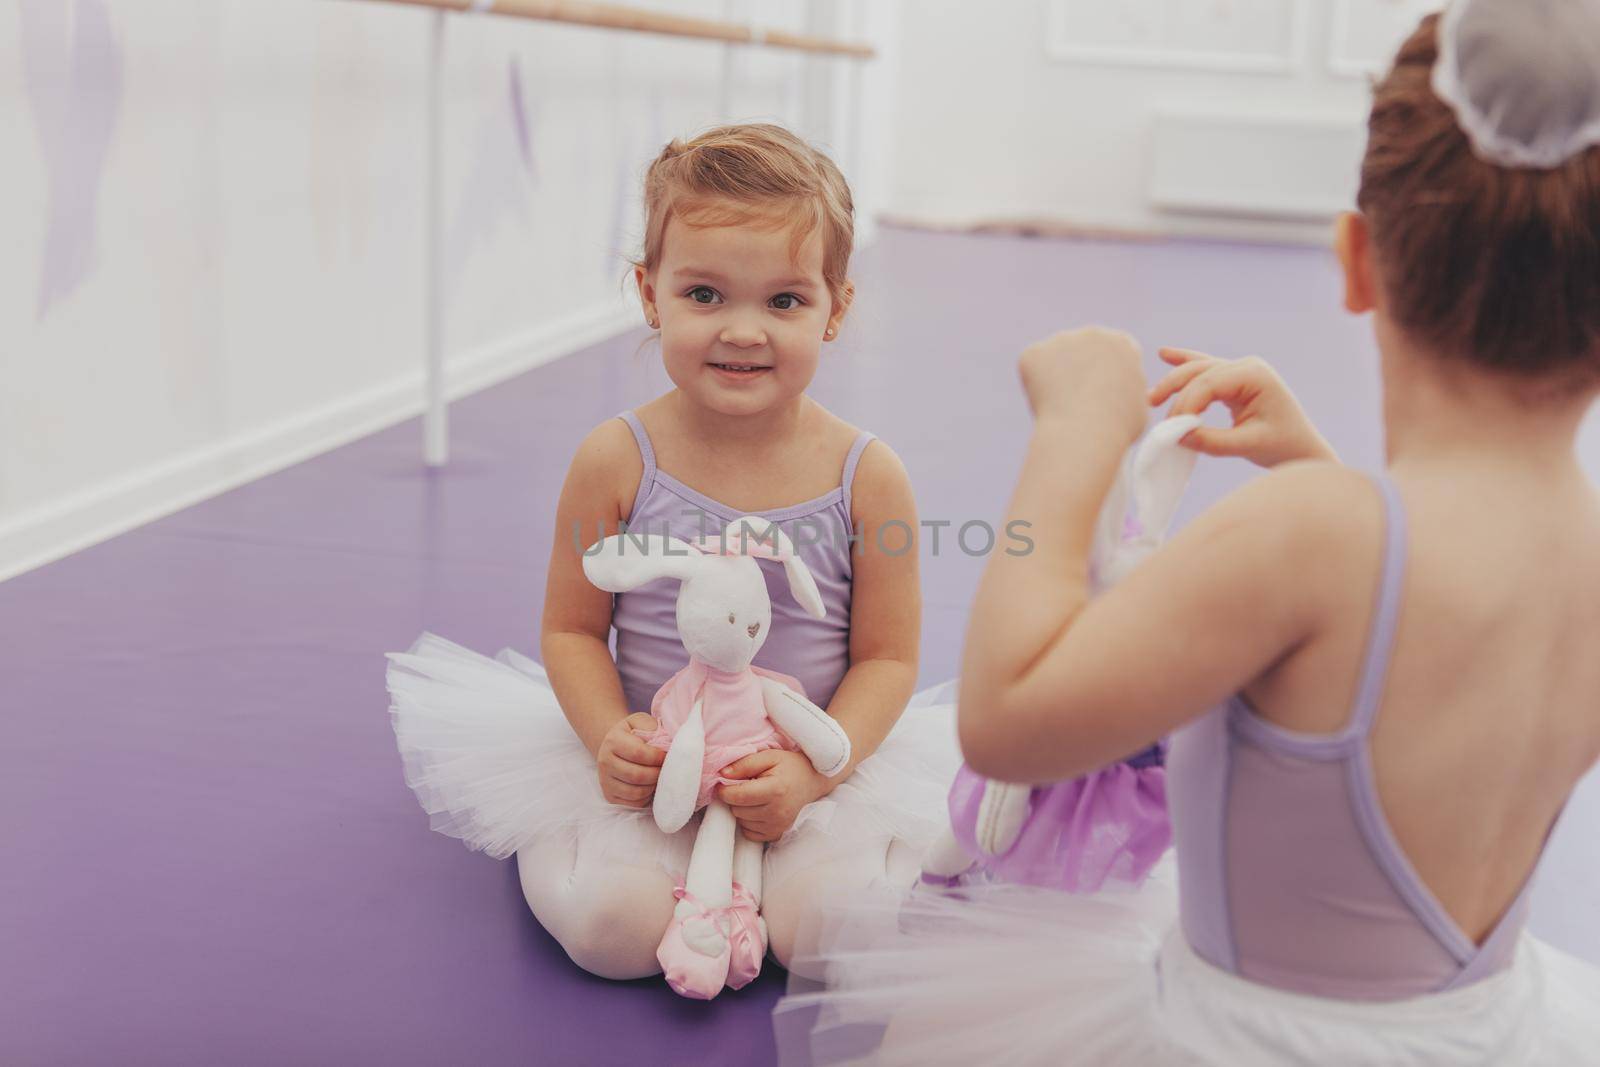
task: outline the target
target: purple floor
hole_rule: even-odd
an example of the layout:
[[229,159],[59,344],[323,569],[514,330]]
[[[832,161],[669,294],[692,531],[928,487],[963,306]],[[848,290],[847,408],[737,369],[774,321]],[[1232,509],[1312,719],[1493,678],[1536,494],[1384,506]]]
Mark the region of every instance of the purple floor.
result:
[[[422,472],[415,422],[382,433],[0,585],[0,674],[6,729],[0,748],[0,1063],[591,1063],[760,1064],[773,1059],[768,1013],[784,982],[776,968],[747,990],[704,1004],[678,1000],[657,980],[616,984],[583,975],[525,912],[512,864],[492,862],[433,832],[402,781],[386,710],[383,651],[403,648],[425,627],[480,650],[534,647],[556,496],[573,446],[593,424],[664,389],[664,377],[634,333],[534,371],[454,407],[455,461],[441,474]],[[814,394],[837,413],[881,434],[907,462],[925,520],[996,519],[1010,488],[1027,426],[1013,368],[1020,346],[1054,329],[1095,320],[1133,329],[1149,347],[1169,343],[1274,358],[1349,462],[1371,468],[1380,458],[1374,355],[1364,326],[1341,315],[1330,257],[1317,251],[1235,245],[1035,241],[891,231],[857,263],[859,302],[844,343],[830,350]],[[1536,901],[1536,929],[1600,960],[1600,864],[1589,845],[1600,818],[1595,782],[1575,802],[1550,857],[1558,885]],[[955,548],[947,530],[936,558],[925,558],[924,683],[952,673],[965,609],[982,563]],[[1187,514],[1248,476],[1242,463],[1202,463]]]

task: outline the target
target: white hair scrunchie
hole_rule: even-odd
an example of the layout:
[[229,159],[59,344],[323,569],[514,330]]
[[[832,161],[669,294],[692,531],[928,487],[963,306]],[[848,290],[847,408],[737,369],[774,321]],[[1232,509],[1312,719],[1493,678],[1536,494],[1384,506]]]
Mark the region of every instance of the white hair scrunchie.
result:
[[1600,142],[1600,0],[1453,0],[1439,23],[1439,55],[1432,74],[1432,90],[1451,108],[1477,154],[1485,161],[1508,168],[1552,170]]

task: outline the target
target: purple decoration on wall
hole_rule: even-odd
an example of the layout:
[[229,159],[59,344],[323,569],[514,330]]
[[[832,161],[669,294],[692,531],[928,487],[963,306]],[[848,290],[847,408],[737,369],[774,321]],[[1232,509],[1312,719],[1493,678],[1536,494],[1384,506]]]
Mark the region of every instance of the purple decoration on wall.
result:
[[49,209],[41,262],[36,317],[41,320],[53,304],[75,293],[94,268],[98,193],[121,110],[124,60],[103,0],[80,0],[70,5],[62,0],[20,0],[24,87],[33,116],[48,181]]
[[[616,170],[613,200],[604,268],[608,278],[614,276],[630,253],[626,245],[625,227],[631,199],[641,195],[640,181],[633,172],[631,147],[633,138],[624,133],[613,146]],[[623,123],[619,120],[613,128],[622,131]]]
[[[609,280],[633,257],[642,252],[642,234],[627,233],[627,224],[637,204],[639,213],[638,220],[642,226],[642,199],[644,174],[650,162],[654,160],[666,142],[660,94],[652,92],[646,110],[647,117],[642,148],[638,124],[630,123],[615,143],[617,173],[611,219],[609,250],[605,266]],[[624,119],[618,118],[613,127],[619,131],[625,128]]]
[[529,221],[529,193],[534,184],[531,134],[515,59],[511,60],[511,90],[507,97],[500,97],[483,116],[457,206],[450,220],[445,242],[445,276],[450,289],[459,283],[466,262],[478,246],[488,243],[509,220],[520,223],[525,229]]
[[523,164],[530,178],[537,181],[537,175],[533,150],[531,129],[534,110],[526,96],[519,57],[513,56],[509,65],[509,91],[512,121],[517,137]]

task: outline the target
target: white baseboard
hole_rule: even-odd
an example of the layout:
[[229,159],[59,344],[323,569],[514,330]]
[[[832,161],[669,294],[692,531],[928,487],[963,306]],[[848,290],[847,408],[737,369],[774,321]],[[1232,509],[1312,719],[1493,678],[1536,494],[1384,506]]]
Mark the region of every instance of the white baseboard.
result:
[[[260,428],[236,434],[56,499],[0,523],[0,582],[247,483],[419,415],[423,407],[421,367],[400,378]],[[619,298],[450,358],[446,364],[446,394],[453,400],[483,389],[535,367],[617,335],[638,324],[638,304]],[[422,462],[419,435],[418,464]]]
[[1132,217],[1097,218],[1066,215],[1050,209],[996,213],[979,212],[960,205],[950,206],[921,204],[906,210],[880,214],[878,222],[891,227],[965,233],[987,233],[1089,240],[1204,240],[1281,245],[1327,247],[1332,237],[1332,221],[1240,218],[1220,214],[1213,216],[1151,211]]

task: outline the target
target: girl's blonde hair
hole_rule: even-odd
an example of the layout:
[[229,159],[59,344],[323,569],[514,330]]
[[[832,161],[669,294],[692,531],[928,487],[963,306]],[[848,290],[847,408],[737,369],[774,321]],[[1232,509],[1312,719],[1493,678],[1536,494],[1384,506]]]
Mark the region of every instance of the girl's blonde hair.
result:
[[790,254],[795,257],[811,234],[820,230],[823,249],[823,277],[835,302],[843,300],[853,244],[853,203],[849,187],[837,166],[826,156],[789,131],[775,124],[751,123],[717,127],[687,141],[671,140],[649,167],[644,182],[645,233],[643,256],[633,264],[651,272],[660,264],[667,224],[674,216],[692,227],[764,223],[795,228]]

